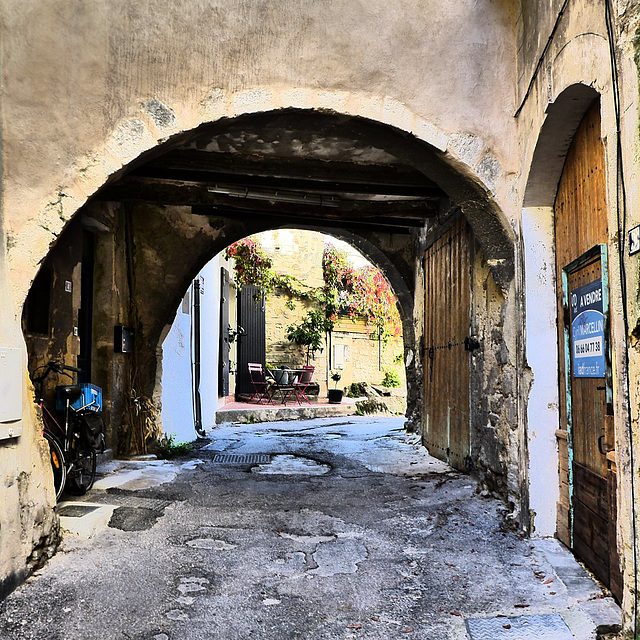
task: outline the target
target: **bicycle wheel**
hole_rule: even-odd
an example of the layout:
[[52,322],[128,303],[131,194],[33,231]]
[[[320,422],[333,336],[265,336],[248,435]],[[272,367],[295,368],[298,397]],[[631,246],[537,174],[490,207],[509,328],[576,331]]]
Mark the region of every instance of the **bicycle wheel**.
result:
[[77,440],[72,447],[72,451],[76,454],[67,475],[67,480],[68,490],[77,495],[84,495],[94,484],[96,473],[96,452],[78,449],[78,444]]
[[53,473],[54,486],[56,494],[56,501],[58,501],[64,490],[67,477],[66,465],[63,450],[57,439],[53,435],[44,430],[43,434],[49,445],[49,457]]

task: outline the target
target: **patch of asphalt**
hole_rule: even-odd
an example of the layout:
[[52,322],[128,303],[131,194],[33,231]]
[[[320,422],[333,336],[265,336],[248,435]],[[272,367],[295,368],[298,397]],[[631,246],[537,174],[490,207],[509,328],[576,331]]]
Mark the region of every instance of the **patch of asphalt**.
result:
[[108,524],[109,527],[125,531],[143,531],[151,528],[162,515],[162,511],[140,507],[132,507],[122,506],[115,509]]

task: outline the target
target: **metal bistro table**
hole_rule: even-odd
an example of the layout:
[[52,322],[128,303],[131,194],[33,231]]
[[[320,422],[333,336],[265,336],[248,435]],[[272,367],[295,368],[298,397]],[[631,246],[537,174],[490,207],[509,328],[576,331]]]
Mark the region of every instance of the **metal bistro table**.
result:
[[276,394],[280,393],[280,400],[283,405],[286,405],[287,401],[293,394],[295,388],[295,384],[299,381],[302,375],[306,371],[303,369],[287,369],[285,370],[288,374],[286,383],[278,383],[273,370],[268,370],[273,380],[272,387],[272,391],[270,395],[270,399],[273,400]]

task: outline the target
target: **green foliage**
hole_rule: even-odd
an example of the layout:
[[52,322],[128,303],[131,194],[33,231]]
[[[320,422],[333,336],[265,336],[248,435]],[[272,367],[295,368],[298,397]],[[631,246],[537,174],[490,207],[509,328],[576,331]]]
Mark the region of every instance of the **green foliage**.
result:
[[342,376],[342,372],[339,370],[332,370],[330,374],[331,379],[334,381],[334,388],[337,388],[337,383],[341,380]]
[[390,370],[385,372],[385,375],[382,381],[382,386],[389,387],[399,387],[401,384],[401,380],[399,375],[394,371]]
[[327,331],[331,331],[339,316],[364,319],[369,329],[370,337],[377,339],[379,335],[384,341],[401,334],[401,321],[393,292],[380,270],[372,266],[366,266],[358,269],[354,268],[347,253],[330,245],[325,246],[322,262],[324,285],[320,287],[310,287],[293,276],[277,274],[273,270],[273,262],[255,239],[247,237],[229,246],[225,251],[225,256],[233,261],[238,286],[249,285],[257,286],[263,293],[271,293],[277,288],[292,298],[284,304],[292,311],[295,307],[294,299],[318,302],[326,321]]
[[325,333],[330,330],[330,324],[326,317],[322,311],[310,310],[306,315],[299,323],[290,325],[286,331],[287,339],[298,345],[307,347],[307,365],[311,355],[323,350],[323,342]]
[[396,364],[402,364],[404,361],[404,357],[402,353],[398,353],[393,359],[393,362]]
[[296,306],[295,302],[291,299],[290,299],[285,302],[285,306],[290,310],[295,310]]
[[346,394],[346,396],[351,398],[362,397],[366,395],[366,390],[365,383],[359,382],[352,382],[348,388]]
[[386,404],[380,401],[372,399],[366,399],[368,400],[356,401],[356,414],[361,416],[379,413],[389,413],[388,408]]
[[192,443],[182,442],[176,442],[173,434],[168,436],[164,436],[157,442],[156,455],[158,459],[170,459],[185,455],[191,451],[193,447]]

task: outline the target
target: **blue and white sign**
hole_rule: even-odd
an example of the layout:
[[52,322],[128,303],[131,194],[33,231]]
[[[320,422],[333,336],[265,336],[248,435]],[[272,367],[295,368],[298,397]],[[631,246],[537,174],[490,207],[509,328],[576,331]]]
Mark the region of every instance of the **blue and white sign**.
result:
[[601,278],[572,291],[570,295],[571,315],[571,333],[573,368],[573,377],[599,378],[605,377],[605,345],[604,322],[602,292],[602,283]]

